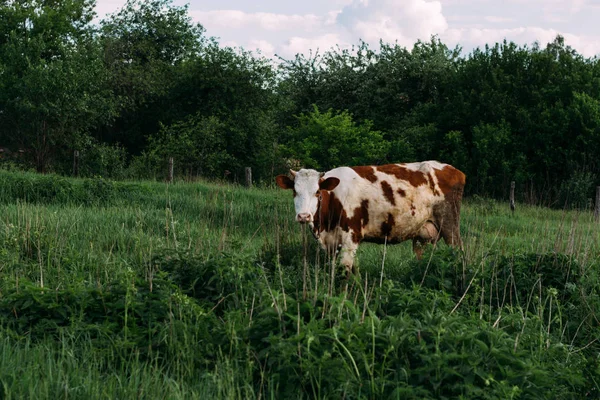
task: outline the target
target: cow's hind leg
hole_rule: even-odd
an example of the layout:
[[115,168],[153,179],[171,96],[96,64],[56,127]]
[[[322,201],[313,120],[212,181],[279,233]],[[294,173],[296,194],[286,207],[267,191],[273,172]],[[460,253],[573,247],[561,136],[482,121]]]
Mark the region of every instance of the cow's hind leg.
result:
[[450,193],[446,195],[446,200],[444,204],[434,209],[434,216],[440,228],[440,235],[448,245],[457,247],[463,250],[463,245],[460,233],[460,212],[462,195],[463,189],[459,187],[453,189]]
[[442,223],[440,231],[440,235],[448,245],[456,247],[463,249],[463,245],[460,233],[460,218],[459,211],[448,212],[448,213]]

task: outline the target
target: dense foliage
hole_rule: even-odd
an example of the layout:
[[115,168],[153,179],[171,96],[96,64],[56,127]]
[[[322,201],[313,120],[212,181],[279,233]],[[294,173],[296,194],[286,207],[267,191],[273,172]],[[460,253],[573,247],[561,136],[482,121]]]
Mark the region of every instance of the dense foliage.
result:
[[252,166],[255,179],[267,182],[293,164],[326,169],[344,164],[398,162],[432,159],[452,163],[468,175],[467,193],[505,198],[511,181],[516,181],[521,201],[554,206],[588,207],[595,186],[600,184],[600,166],[596,160],[600,144],[600,66],[596,58],[585,59],[559,37],[546,45],[521,46],[511,42],[490,44],[464,55],[459,48],[450,49],[437,38],[415,44],[412,49],[383,43],[376,50],[361,42],[352,49],[334,48],[322,54],[300,55],[290,60],[269,60],[243,50],[224,47],[191,20],[186,7],[174,6],[170,0],[129,0],[120,11],[93,25],[93,0],[52,1],[36,0],[3,2],[0,8],[0,137],[4,163],[46,172],[71,173],[73,151],[80,151],[80,174],[87,176],[164,178],[168,157],[175,158],[175,175],[242,180],[244,167]]

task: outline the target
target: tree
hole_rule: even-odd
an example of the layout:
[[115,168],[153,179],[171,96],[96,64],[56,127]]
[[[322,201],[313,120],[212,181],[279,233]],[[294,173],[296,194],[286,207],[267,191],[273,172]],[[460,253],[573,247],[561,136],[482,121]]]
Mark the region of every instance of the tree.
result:
[[272,176],[275,157],[273,150],[277,131],[275,121],[276,99],[273,91],[275,76],[273,69],[266,59],[254,56],[249,52],[220,47],[213,39],[206,42],[199,54],[183,63],[175,80],[169,103],[168,112],[172,121],[185,119],[187,115],[196,115],[204,117],[216,117],[228,127],[223,133],[226,151],[232,158],[229,167],[233,177],[242,176],[244,167],[252,167],[254,176],[259,179]]
[[203,27],[198,24],[193,24],[187,10],[188,6],[177,7],[172,5],[172,0],[128,0],[122,9],[101,22],[102,27],[100,31],[104,54],[104,62],[111,75],[111,88],[118,97],[120,106],[119,116],[114,124],[103,127],[96,135],[104,141],[123,143],[131,153],[137,154],[144,148],[147,135],[158,132],[161,123],[168,124],[175,121],[169,116],[170,102],[170,95],[177,77],[181,72],[179,68],[185,61],[198,54],[203,43]]
[[505,187],[509,180],[511,157],[509,147],[512,143],[510,128],[504,120],[497,124],[479,124],[473,128],[473,154],[474,156],[472,174],[472,183],[477,189],[478,193],[489,194],[498,194],[499,187]]
[[78,139],[101,121],[109,119],[114,115],[114,102],[110,92],[105,89],[106,76],[100,58],[99,48],[94,40],[90,22],[93,16],[93,1],[85,0],[52,1],[48,0],[13,1],[0,7],[0,41],[1,79],[3,89],[0,95],[0,123],[4,128],[1,140],[10,146],[24,149],[27,156],[39,172],[45,172],[53,159],[58,153],[72,149]]

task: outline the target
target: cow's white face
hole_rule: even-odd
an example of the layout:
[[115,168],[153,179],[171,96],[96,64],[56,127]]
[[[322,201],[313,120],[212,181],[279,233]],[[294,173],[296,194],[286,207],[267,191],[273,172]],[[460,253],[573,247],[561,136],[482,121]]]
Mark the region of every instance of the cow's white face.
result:
[[310,169],[303,169],[296,171],[290,170],[293,180],[283,174],[276,177],[277,184],[284,189],[294,189],[294,200],[296,215],[296,220],[301,223],[312,223],[318,208],[321,190],[333,190],[339,183],[339,179],[334,177],[323,179],[323,173]]
[[297,221],[301,223],[312,222],[317,211],[320,190],[319,187],[319,181],[322,175],[317,171],[313,170],[301,169],[296,173],[294,181],[294,192],[295,190],[294,201]]

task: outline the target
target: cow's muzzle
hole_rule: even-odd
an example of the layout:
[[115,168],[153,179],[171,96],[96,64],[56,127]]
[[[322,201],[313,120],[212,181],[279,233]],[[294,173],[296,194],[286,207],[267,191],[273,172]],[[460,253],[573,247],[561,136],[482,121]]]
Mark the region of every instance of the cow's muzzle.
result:
[[310,213],[299,213],[298,215],[297,213],[296,219],[298,222],[303,224],[307,223],[312,222],[312,217]]

